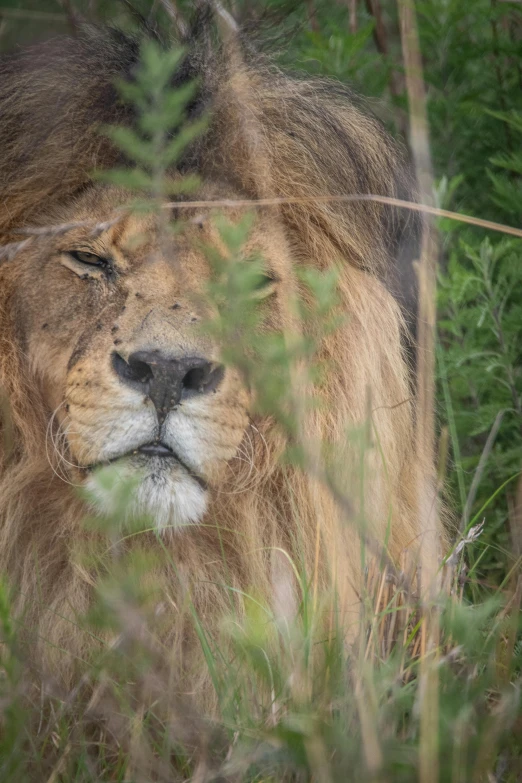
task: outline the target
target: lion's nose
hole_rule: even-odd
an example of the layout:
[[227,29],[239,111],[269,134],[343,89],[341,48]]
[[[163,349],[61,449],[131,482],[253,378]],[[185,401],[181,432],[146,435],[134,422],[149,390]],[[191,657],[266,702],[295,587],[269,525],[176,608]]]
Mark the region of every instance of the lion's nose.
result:
[[170,411],[178,405],[182,400],[192,396],[206,394],[216,390],[225,375],[223,366],[199,357],[187,357],[173,358],[167,357],[160,352],[139,351],[131,354],[126,361],[117,353],[113,353],[112,364],[116,373],[125,384],[147,395],[154,404],[161,426]]

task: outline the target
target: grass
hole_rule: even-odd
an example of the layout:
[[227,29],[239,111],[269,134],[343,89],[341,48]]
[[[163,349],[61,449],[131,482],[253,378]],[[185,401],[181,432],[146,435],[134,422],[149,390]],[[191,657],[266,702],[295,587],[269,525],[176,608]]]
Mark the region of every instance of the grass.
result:
[[[4,647],[1,689],[0,778],[4,781],[126,781],[221,780],[422,781],[422,753],[429,753],[440,781],[517,781],[520,746],[520,643],[516,643],[521,592],[520,577],[514,574],[505,588],[478,605],[463,600],[465,543],[444,567],[443,589],[429,609],[438,613],[441,642],[429,648],[424,630],[427,607],[417,596],[415,575],[376,567],[367,574],[361,635],[354,647],[346,648],[341,622],[328,595],[313,603],[310,575],[299,573],[301,592],[295,614],[284,600],[270,608],[252,596],[245,596],[245,617],[231,614],[218,640],[207,638],[201,618],[194,616],[216,691],[219,716],[211,720],[182,693],[157,632],[157,618],[147,611],[147,596],[130,593],[127,578],[136,575],[136,558],[121,562],[119,580],[101,592],[98,619],[113,630],[115,643],[87,668],[84,678],[74,690],[63,694],[55,683],[47,682],[37,688],[17,646],[16,624],[11,620],[9,594],[4,585],[0,593],[0,617]],[[422,746],[423,700],[434,673],[437,713],[430,715],[430,748]],[[273,587],[276,595],[288,595],[289,570],[282,567]]]

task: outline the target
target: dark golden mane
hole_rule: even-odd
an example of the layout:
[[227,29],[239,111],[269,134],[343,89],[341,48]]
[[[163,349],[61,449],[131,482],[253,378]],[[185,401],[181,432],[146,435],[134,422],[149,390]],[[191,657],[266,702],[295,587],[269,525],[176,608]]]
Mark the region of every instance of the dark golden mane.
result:
[[[373,423],[379,438],[369,457],[369,474],[376,476],[370,498],[375,510],[375,535],[382,545],[390,518],[389,555],[396,560],[418,538],[416,506],[419,467],[414,461],[409,378],[401,337],[405,320],[383,281],[412,308],[411,291],[403,291],[409,273],[407,249],[415,237],[417,221],[406,212],[377,202],[326,200],[349,194],[370,194],[402,198],[411,197],[412,184],[402,152],[376,120],[361,111],[349,90],[337,83],[288,76],[251,54],[227,59],[197,40],[187,44],[186,60],[176,77],[176,84],[198,77],[199,93],[188,111],[193,115],[210,112],[210,129],[187,153],[180,167],[229,186],[231,191],[249,199],[269,196],[293,199],[282,206],[273,227],[291,250],[292,261],[338,269],[340,306],[349,316],[337,332],[325,339],[321,357],[330,369],[321,392],[324,404],[312,422],[311,439],[343,444],[347,427],[358,427],[367,417],[368,388],[372,393]],[[77,39],[58,38],[0,62],[0,244],[21,239],[16,230],[39,222],[40,214],[88,187],[94,170],[121,163],[119,154],[99,131],[106,124],[133,124],[133,115],[117,96],[115,79],[132,79],[139,55],[139,40],[116,31],[87,28]],[[252,458],[258,476],[254,489],[215,497],[212,522],[222,530],[195,528],[177,539],[175,551],[186,584],[173,584],[172,573],[152,573],[176,609],[169,636],[174,658],[185,643],[189,621],[183,591],[190,586],[196,611],[217,629],[231,598],[221,587],[231,579],[237,605],[242,591],[252,588],[269,599],[271,588],[270,551],[285,548],[311,572],[318,562],[321,586],[335,581],[344,607],[356,617],[361,557],[352,532],[341,526],[334,497],[312,477],[278,463],[282,443],[269,420],[258,420]],[[83,539],[82,506],[72,489],[53,475],[44,455],[48,415],[19,344],[17,314],[10,297],[19,284],[16,257],[0,264],[0,387],[8,399],[14,428],[9,449],[0,444],[0,570],[5,570],[19,591],[21,610],[40,637],[82,659],[93,639],[76,626],[75,616],[88,608],[95,577],[73,559],[72,548]],[[206,688],[209,684],[202,664],[184,657]],[[217,552],[223,545],[231,557],[225,566]],[[7,418],[0,408],[3,435],[7,434]],[[236,465],[238,482],[245,466]]]
[[[414,310],[412,277],[410,264],[418,226],[418,217],[402,209],[372,202],[341,202],[334,199],[345,195],[368,194],[410,199],[414,188],[403,153],[377,120],[360,110],[352,92],[339,83],[326,80],[289,77],[249,51],[234,69],[220,52],[209,53],[208,41],[194,38],[187,45],[187,54],[172,86],[197,78],[200,90],[187,111],[192,115],[210,112],[213,119],[208,132],[187,154],[180,167],[226,182],[250,199],[269,194],[306,202],[284,206],[282,213],[293,238],[304,257],[322,256],[342,258],[385,279],[410,311]],[[115,81],[132,79],[139,58],[140,40],[117,30],[86,27],[78,38],[60,37],[3,59],[0,63],[0,142],[3,152],[0,164],[0,235],[37,219],[38,210],[77,192],[89,182],[94,170],[113,166],[121,156],[100,132],[103,125],[133,124],[132,111],[119,99]],[[257,155],[269,161],[270,187],[257,166],[253,173],[251,149],[245,148],[244,118],[258,128]],[[333,201],[316,200],[331,196]]]

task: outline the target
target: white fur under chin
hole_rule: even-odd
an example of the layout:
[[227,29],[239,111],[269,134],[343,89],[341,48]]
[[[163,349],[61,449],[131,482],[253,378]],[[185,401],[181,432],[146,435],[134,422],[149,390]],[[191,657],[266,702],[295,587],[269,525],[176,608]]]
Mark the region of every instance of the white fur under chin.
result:
[[[181,468],[170,469],[163,467],[155,470],[153,465],[147,472],[135,467],[127,461],[122,460],[103,469],[104,475],[95,473],[89,476],[86,485],[92,503],[98,513],[108,516],[116,515],[125,507],[123,516],[127,521],[144,518],[152,520],[158,530],[163,531],[172,530],[200,522],[207,508],[207,493],[197,482]],[[128,490],[122,499],[122,489],[126,486]]]
[[185,525],[198,523],[202,519],[207,507],[207,493],[193,478],[185,474],[171,476],[166,473],[155,478],[154,482],[149,475],[139,484],[137,490],[135,516],[146,515],[153,518],[158,529],[163,530],[180,527]]

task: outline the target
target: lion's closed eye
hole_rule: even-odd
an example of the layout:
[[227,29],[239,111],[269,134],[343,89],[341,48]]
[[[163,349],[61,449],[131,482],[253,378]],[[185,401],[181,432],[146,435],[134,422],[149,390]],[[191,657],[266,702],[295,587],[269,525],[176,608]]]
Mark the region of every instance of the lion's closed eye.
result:
[[101,274],[106,274],[113,271],[113,267],[111,259],[94,253],[87,250],[80,250],[73,249],[62,252],[60,256],[60,261],[62,265],[69,269],[82,278],[92,277],[99,278]]
[[278,281],[278,279],[275,275],[268,273],[264,273],[259,275],[258,279],[255,282],[252,294],[252,298],[259,300],[265,299],[271,296],[275,293]]

